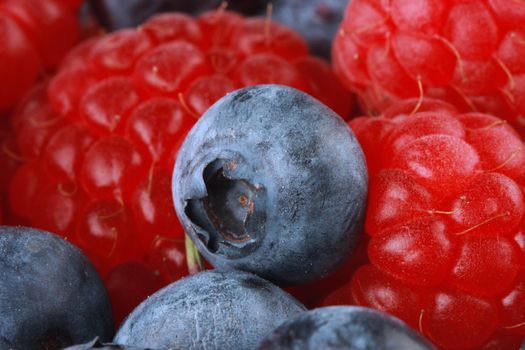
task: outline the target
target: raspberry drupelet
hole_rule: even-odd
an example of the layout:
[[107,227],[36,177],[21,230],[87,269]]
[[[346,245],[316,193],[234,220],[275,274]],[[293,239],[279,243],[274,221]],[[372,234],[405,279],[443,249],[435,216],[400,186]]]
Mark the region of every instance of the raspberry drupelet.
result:
[[349,123],[363,147],[369,166],[370,179],[369,198],[365,228],[370,239],[368,245],[368,263],[357,270],[350,283],[333,293],[325,300],[325,304],[352,303],[377,308],[399,317],[421,332],[441,349],[470,349],[497,344],[517,343],[525,334],[525,273],[524,198],[525,148],[518,134],[506,121],[487,114],[458,112],[445,102],[429,99],[412,99],[392,105],[379,117],[359,117]]
[[39,77],[55,70],[65,55],[80,38],[80,30],[77,12],[82,2],[78,0],[41,0],[37,1],[29,0],[0,0],[0,41],[2,45],[0,52],[0,103],[0,113],[9,109],[32,87]]
[[361,103],[366,111],[379,112],[393,102],[406,98],[424,96],[443,99],[453,104],[462,112],[480,112],[493,114],[512,123],[522,135],[525,131],[525,62],[522,58],[525,53],[525,3],[521,1],[496,0],[468,1],[428,0],[407,1],[403,0],[356,0],[350,2],[333,47],[334,66],[339,77],[360,96]]
[[[187,274],[183,229],[178,222],[171,198],[171,175],[178,149],[186,133],[206,109],[223,95],[240,87],[262,83],[275,83],[287,85],[306,91],[327,104],[344,117],[350,117],[350,95],[338,82],[328,63],[308,55],[306,42],[294,31],[265,19],[246,19],[239,15],[220,9],[195,18],[176,13],[164,14],[153,17],[137,29],[127,29],[85,41],[70,53],[55,76],[32,91],[11,118],[20,156],[27,160],[18,170],[10,184],[9,205],[12,212],[36,226],[61,235],[81,247],[94,262],[110,287],[110,294],[117,297],[126,287],[143,296],[132,297],[116,306],[117,319],[121,319],[134,301],[140,300],[152,292],[143,285],[161,286]],[[134,265],[140,271],[133,275]],[[150,281],[156,278],[161,282],[156,284]]]

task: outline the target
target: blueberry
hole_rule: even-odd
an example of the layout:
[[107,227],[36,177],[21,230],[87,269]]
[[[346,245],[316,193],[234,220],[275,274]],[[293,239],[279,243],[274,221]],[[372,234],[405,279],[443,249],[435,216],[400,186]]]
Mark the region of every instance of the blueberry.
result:
[[[217,9],[221,6],[222,0],[91,0],[90,4],[96,17],[105,28],[111,31],[123,28],[138,26],[151,16],[158,13],[170,11],[184,12],[192,15],[196,15],[206,11]],[[229,0],[227,9],[249,15],[264,12],[266,5],[266,0]]]
[[120,345],[112,343],[102,343],[97,337],[95,339],[87,343],[73,346],[69,347],[63,350],[89,350],[93,349],[106,350],[148,350],[150,349],[136,348],[138,347]]
[[144,22],[146,19],[155,14],[162,11],[163,7],[165,6],[166,0],[91,0],[90,3],[93,12],[98,20],[104,27],[110,31],[128,27],[135,27]]
[[317,280],[335,270],[351,253],[360,235],[367,197],[367,171],[362,151],[355,137],[344,121],[327,107],[308,95],[292,88],[276,85],[259,85],[238,90],[223,97],[204,114],[189,133],[179,151],[173,177],[173,197],[178,215],[185,229],[205,258],[215,267],[245,270],[279,284],[293,284]]
[[266,0],[230,0],[226,1],[222,0],[165,0],[170,11],[181,11],[195,15],[203,13],[203,12],[218,9],[225,1],[227,4],[227,9],[233,11],[239,12],[245,15],[252,15],[262,12],[266,7]]
[[273,0],[273,19],[286,25],[298,31],[305,38],[309,45],[312,53],[328,59],[330,59],[331,45],[337,31],[342,20],[348,0]]
[[97,336],[104,340],[110,340],[113,333],[112,319],[109,301],[103,285],[96,271],[84,255],[76,248],[66,241],[47,232],[27,228],[0,226],[0,292],[0,349],[59,349],[72,344],[85,342]]
[[113,342],[121,344],[158,349],[251,349],[277,326],[290,317],[297,315],[305,310],[302,305],[282,290],[268,282],[254,275],[239,271],[226,271],[212,270],[199,273],[175,282],[151,296],[135,309],[122,325]]
[[294,349],[307,350],[311,349],[366,350],[427,350],[436,349],[420,335],[398,319],[385,313],[362,307],[338,306],[321,308],[301,314],[283,323],[261,342],[256,350],[290,350]]

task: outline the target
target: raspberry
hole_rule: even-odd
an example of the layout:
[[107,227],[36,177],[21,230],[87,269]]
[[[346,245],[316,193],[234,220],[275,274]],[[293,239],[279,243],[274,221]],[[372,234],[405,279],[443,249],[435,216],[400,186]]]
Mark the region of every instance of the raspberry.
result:
[[325,303],[355,303],[380,309],[400,317],[443,349],[493,348],[499,344],[512,344],[525,333],[525,276],[522,271],[525,262],[524,237],[524,220],[525,205],[522,182],[525,171],[524,145],[516,131],[503,120],[487,114],[457,112],[443,102],[416,98],[390,106],[380,117],[360,117],[349,122],[363,146],[366,156],[374,165],[370,170],[369,199],[365,227],[370,240],[368,246],[369,263],[360,267],[350,282],[326,298]]
[[156,275],[154,270],[149,266],[140,262],[127,262],[119,265],[113,269],[108,277],[107,290],[112,301],[113,299],[112,308],[113,314],[115,318],[114,321],[116,325],[120,324],[129,311],[148,297],[162,287],[162,283]]
[[[56,76],[36,88],[19,107],[11,120],[20,154],[28,160],[18,170],[9,186],[9,203],[11,211],[34,225],[58,234],[81,247],[97,266],[115,299],[118,319],[122,319],[134,304],[157,288],[140,288],[141,281],[152,286],[162,286],[188,273],[184,251],[184,232],[177,219],[171,199],[171,175],[177,151],[186,133],[207,108],[226,93],[249,84],[270,83],[288,84],[303,89],[329,104],[345,118],[351,113],[349,94],[338,83],[327,62],[308,56],[305,42],[292,30],[264,19],[246,19],[236,14],[219,10],[195,18],[176,13],[160,15],[152,18],[137,29],[127,29],[85,41],[68,55]],[[121,302],[119,298],[127,287],[127,281],[133,281],[133,295]],[[133,274],[133,266],[138,266],[137,276]]]
[[25,0],[0,0],[0,41],[3,47],[0,53],[0,79],[2,83],[0,87],[0,111],[9,109],[29,90],[41,74],[52,71],[57,68],[63,57],[79,39],[80,33],[76,12],[81,3],[80,1],[50,0],[39,1]]
[[8,124],[8,118],[2,118],[0,115],[0,169],[3,169],[0,172],[0,224],[11,224],[7,221],[8,217],[7,194],[9,184],[16,170],[19,166],[22,159],[17,156],[16,140]]
[[364,110],[375,113],[405,98],[423,96],[443,99],[453,104],[462,112],[478,112],[489,113],[509,121],[523,134],[525,130],[525,103],[523,98],[525,89],[525,64],[520,58],[525,52],[525,32],[522,27],[525,20],[525,6],[524,2],[499,0],[467,1],[424,0],[410,1],[355,0],[348,5],[340,31],[336,37],[333,48],[333,58],[336,72],[346,85],[358,94]]

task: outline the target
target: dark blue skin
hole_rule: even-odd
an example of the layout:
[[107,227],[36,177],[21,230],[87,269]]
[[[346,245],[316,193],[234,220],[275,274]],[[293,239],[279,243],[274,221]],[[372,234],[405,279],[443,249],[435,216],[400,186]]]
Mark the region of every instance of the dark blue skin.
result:
[[59,349],[73,344],[85,342],[97,336],[106,341],[111,339],[114,332],[110,304],[103,284],[93,266],[79,250],[66,241],[47,232],[28,228],[0,226],[0,349]]
[[239,271],[225,271],[211,270],[196,274],[173,283],[151,296],[135,309],[125,321],[114,339],[114,343],[158,349],[241,349],[251,349],[276,327],[287,319],[303,312],[305,308],[291,296],[272,284],[254,275]]
[[[90,0],[90,4],[96,17],[105,28],[112,31],[128,27],[136,27],[153,15],[163,12],[172,11],[184,12],[192,15],[196,15],[206,11],[217,9],[221,6],[222,0]],[[259,13],[265,9],[266,5],[265,0],[229,0],[227,9],[249,15]]]
[[436,348],[420,335],[398,319],[382,312],[366,308],[347,306],[338,306],[315,309],[297,316],[282,324],[260,343],[257,350],[353,350],[435,350]]
[[245,270],[279,284],[295,284],[318,280],[335,270],[351,254],[360,235],[367,196],[367,171],[362,151],[355,137],[344,121],[327,107],[303,92],[287,87],[275,85],[261,85],[238,90],[223,97],[202,116],[190,132],[179,151],[173,177],[173,199],[181,222],[203,256],[215,267]]
[[[298,31],[305,39],[309,45],[311,53],[325,58],[330,59],[331,48],[333,39],[342,21],[345,10],[349,0],[273,0],[273,19],[286,25]],[[263,11],[260,15],[264,15]]]

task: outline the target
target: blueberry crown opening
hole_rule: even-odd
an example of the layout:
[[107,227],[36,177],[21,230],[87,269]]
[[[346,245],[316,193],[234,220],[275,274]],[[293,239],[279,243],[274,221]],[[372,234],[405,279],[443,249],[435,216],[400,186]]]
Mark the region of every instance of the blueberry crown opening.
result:
[[225,168],[235,166],[230,162],[218,159],[205,166],[203,177],[206,188],[207,194],[204,198],[187,200],[186,214],[192,222],[203,229],[205,233],[196,233],[211,253],[217,252],[221,243],[241,248],[253,239],[246,229],[247,223],[255,208],[255,202],[256,188],[245,179],[230,179]]

